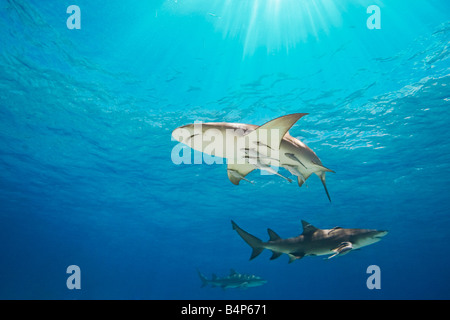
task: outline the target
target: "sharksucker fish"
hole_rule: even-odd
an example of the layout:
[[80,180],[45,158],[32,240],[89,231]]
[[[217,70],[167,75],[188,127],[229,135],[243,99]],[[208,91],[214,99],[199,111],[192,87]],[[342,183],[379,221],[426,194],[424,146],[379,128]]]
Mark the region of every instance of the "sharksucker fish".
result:
[[202,282],[202,288],[209,284],[213,287],[221,287],[222,289],[237,288],[244,288],[255,287],[263,285],[268,282],[267,281],[255,275],[247,274],[242,274],[238,273],[232,268],[229,275],[225,277],[217,277],[214,273],[211,279],[207,279],[198,269],[197,271]]
[[241,180],[251,181],[245,178],[252,170],[259,169],[279,176],[290,182],[291,180],[277,172],[276,168],[283,167],[296,177],[300,188],[313,173],[319,177],[324,187],[327,196],[330,202],[331,200],[326,183],[325,173],[334,171],[325,167],[314,151],[301,141],[291,136],[288,131],[297,121],[308,113],[295,113],[276,118],[260,126],[250,124],[222,122],[202,123],[189,124],[176,128],[172,133],[173,138],[195,150],[211,155],[227,159],[227,172],[229,180],[237,186]]
[[236,230],[243,240],[253,248],[250,260],[254,259],[265,249],[271,250],[273,254],[270,259],[272,260],[277,258],[284,253],[289,256],[289,263],[307,256],[314,256],[329,255],[328,259],[346,254],[351,251],[380,241],[388,232],[384,230],[362,229],[348,229],[339,227],[335,227],[331,229],[319,229],[302,220],[303,229],[303,233],[296,237],[283,239],[271,229],[267,229],[269,236],[269,241],[265,242],[243,230],[233,221],[231,221],[233,230]]

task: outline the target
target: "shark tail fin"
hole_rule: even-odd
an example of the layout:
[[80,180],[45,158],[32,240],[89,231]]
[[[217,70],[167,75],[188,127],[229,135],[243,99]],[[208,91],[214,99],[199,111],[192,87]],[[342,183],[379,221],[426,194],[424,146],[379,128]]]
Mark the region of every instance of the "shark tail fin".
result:
[[198,274],[202,282],[201,288],[202,286],[202,288],[206,286],[208,282],[207,283],[207,278],[197,269]]
[[250,257],[250,261],[256,257],[264,250],[264,246],[262,245],[262,241],[258,238],[250,234],[242,229],[233,221],[231,221],[233,229],[234,230],[236,230],[243,240],[253,248],[252,253]]
[[326,184],[325,172],[321,172],[319,176],[320,180],[321,180],[325,190],[327,196],[330,202],[331,202],[331,200]]

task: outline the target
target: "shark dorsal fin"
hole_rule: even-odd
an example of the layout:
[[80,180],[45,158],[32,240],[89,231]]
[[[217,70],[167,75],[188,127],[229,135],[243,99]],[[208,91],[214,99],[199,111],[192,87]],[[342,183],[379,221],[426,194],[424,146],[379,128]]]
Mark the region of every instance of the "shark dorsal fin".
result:
[[301,234],[306,235],[313,234],[314,232],[318,230],[319,229],[315,227],[309,223],[303,220],[302,219],[303,233]]
[[270,228],[268,229],[267,229],[270,239],[270,241],[274,241],[279,240],[282,238],[272,230]]
[[[255,139],[255,143],[264,145],[268,147],[273,150],[279,150],[280,144],[282,140],[285,135],[289,130],[299,119],[308,113],[294,113],[274,119],[266,123],[259,127],[255,130],[249,133],[249,135],[253,135],[252,139]],[[271,137],[272,130],[279,130],[276,133],[276,139]],[[262,133],[264,129],[266,132]]]

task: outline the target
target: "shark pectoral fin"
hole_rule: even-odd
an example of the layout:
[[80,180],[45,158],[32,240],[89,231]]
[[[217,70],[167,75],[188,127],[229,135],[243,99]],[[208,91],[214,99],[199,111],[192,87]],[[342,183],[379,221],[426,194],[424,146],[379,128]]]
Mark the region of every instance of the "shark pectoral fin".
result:
[[236,185],[239,185],[240,180],[245,180],[251,183],[254,183],[244,177],[256,168],[253,165],[249,164],[228,164],[227,167],[227,171],[228,177],[231,182]]
[[270,260],[274,260],[275,259],[282,255],[282,253],[280,252],[272,251],[273,253],[270,259]]
[[250,140],[252,140],[259,145],[263,145],[273,150],[279,150],[281,141],[285,135],[289,130],[299,119],[308,113],[294,113],[296,114],[291,114],[274,119],[266,123],[259,127],[255,130],[249,133]]
[[302,186],[304,183],[307,188],[308,186],[308,184],[307,186],[306,181],[304,177],[298,177],[298,183],[299,187],[303,187]]
[[305,253],[303,252],[295,252],[291,253],[291,255],[295,256],[296,259],[300,259],[304,257],[305,255]]
[[349,252],[353,249],[352,243],[347,241],[339,244],[337,248],[330,250],[336,253],[327,258],[330,259],[338,255],[343,255]]
[[305,254],[302,252],[293,252],[288,254],[289,258],[289,263],[291,263],[296,260],[299,259],[303,258]]

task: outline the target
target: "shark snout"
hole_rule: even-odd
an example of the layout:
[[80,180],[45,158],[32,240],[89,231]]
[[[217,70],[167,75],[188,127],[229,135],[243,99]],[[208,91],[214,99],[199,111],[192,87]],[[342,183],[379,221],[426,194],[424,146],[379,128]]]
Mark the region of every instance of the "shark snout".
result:
[[192,137],[193,133],[193,125],[187,125],[179,127],[172,131],[172,137],[177,141],[182,142],[186,142]]
[[369,245],[375,243],[379,242],[385,235],[387,235],[388,231],[384,230],[366,230],[363,232],[353,240],[356,247],[361,247]]
[[379,241],[385,236],[388,234],[388,231],[382,230],[374,230],[371,235],[370,238],[369,242],[371,242],[375,243]]
[[384,230],[379,230],[381,231],[377,231],[374,237],[377,238],[379,238],[380,239],[388,234],[388,231]]

